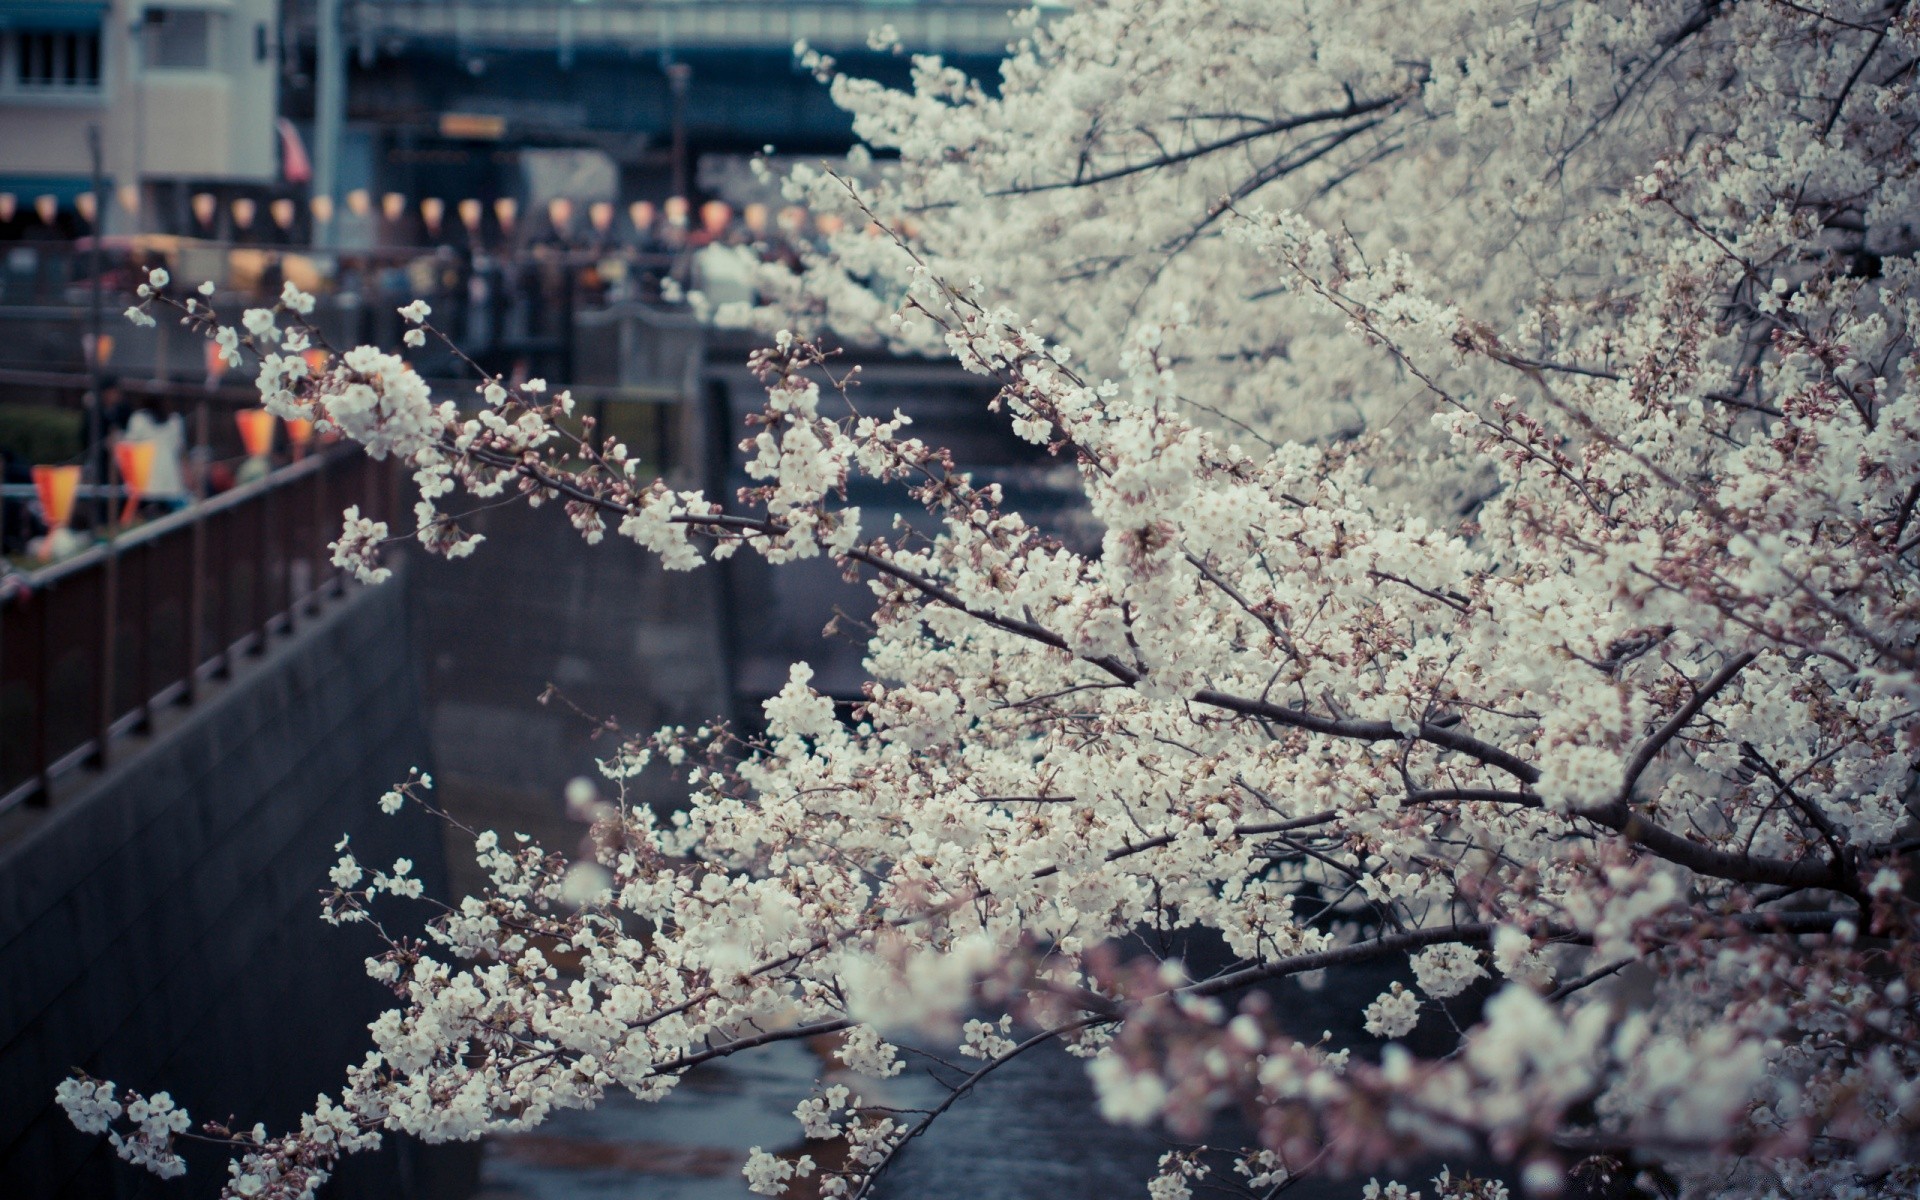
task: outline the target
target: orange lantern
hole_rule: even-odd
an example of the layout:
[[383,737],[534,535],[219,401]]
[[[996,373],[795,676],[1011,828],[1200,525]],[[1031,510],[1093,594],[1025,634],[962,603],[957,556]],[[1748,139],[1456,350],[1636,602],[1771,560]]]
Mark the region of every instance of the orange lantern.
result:
[[210,386],[224,375],[227,369],[226,361],[218,344],[210,340],[203,344],[207,377]]
[[469,198],[458,202],[457,211],[459,218],[470,234],[477,235],[481,229],[483,210],[482,203],[477,199]]
[[654,222],[656,214],[655,206],[649,201],[642,200],[633,202],[629,207],[628,213],[632,224],[636,231],[643,232],[650,230]]
[[52,466],[37,465],[32,468],[32,476],[41,504],[43,518],[50,530],[43,544],[42,558],[50,559],[58,534],[65,530],[71,519],[81,472],[79,465]]
[[381,202],[382,214],[388,222],[398,222],[406,212],[406,197],[399,192],[391,192],[383,195]]
[[666,218],[669,224],[677,228],[683,228],[687,225],[690,211],[690,203],[686,197],[680,196],[672,196],[666,200],[664,210]]
[[834,214],[822,214],[815,219],[815,225],[817,229],[823,236],[832,237],[841,232],[845,227],[845,221],[840,217]]
[[247,197],[240,197],[232,201],[231,212],[235,227],[242,230],[249,229],[253,223],[257,212],[257,202]]
[[56,220],[58,213],[58,198],[51,194],[45,194],[37,197],[34,203],[35,212],[44,224],[52,225]]
[[769,221],[769,210],[767,204],[755,202],[746,206],[743,213],[743,219],[746,226],[755,236],[762,236],[767,232]]
[[497,221],[503,231],[511,231],[517,216],[517,202],[509,197],[498,198],[494,203],[494,210]]
[[573,205],[570,200],[562,197],[557,197],[549,201],[547,208],[548,218],[555,231],[564,233],[571,224],[573,217]]
[[316,223],[323,225],[329,224],[332,220],[334,215],[334,202],[331,196],[323,194],[312,197],[310,204],[310,209]]
[[156,445],[150,441],[123,441],[114,444],[116,464],[126,491],[126,499],[120,518],[121,525],[130,523],[136,513],[139,501],[145,492],[155,459]]
[[288,440],[292,453],[292,457],[297,461],[303,457],[313,438],[314,423],[311,419],[299,418],[290,418],[285,421]]
[[263,459],[267,457],[272,447],[275,416],[263,409],[243,409],[234,414],[244,447],[250,457]]
[[11,192],[0,192],[0,222],[9,222],[13,220],[18,210],[18,198],[16,194]]
[[706,233],[716,238],[724,233],[732,219],[732,208],[723,201],[715,199],[707,202],[701,206],[700,213],[701,224]]
[[293,200],[284,197],[274,199],[269,206],[270,218],[277,227],[284,231],[292,230],[296,215],[296,206]]
[[443,199],[436,197],[427,197],[422,199],[420,206],[423,220],[427,229],[429,236],[438,237],[444,221],[446,205]]
[[777,219],[780,229],[790,236],[798,236],[806,227],[808,215],[805,209],[798,206],[789,206],[782,209]]
[[202,192],[193,194],[190,201],[191,210],[198,224],[203,227],[212,226],[217,212],[217,197],[210,193]]
[[327,370],[330,360],[330,355],[327,350],[315,347],[305,351],[303,357],[310,373],[316,377],[322,374]]
[[94,193],[89,191],[81,193],[75,198],[75,208],[82,219],[91,224],[97,220],[99,206],[97,198]]
[[365,218],[369,216],[372,210],[372,203],[369,191],[363,188],[357,188],[349,191],[346,196],[347,208],[352,215],[359,218]]
[[590,222],[595,231],[603,235],[611,229],[614,217],[614,206],[609,202],[602,201],[593,203],[589,209]]

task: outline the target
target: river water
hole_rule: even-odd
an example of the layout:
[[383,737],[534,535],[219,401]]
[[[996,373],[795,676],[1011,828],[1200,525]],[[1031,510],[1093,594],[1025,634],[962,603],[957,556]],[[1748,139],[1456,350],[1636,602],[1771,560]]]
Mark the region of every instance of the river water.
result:
[[[768,1046],[694,1071],[668,1100],[646,1105],[621,1092],[591,1111],[562,1113],[533,1133],[490,1140],[485,1151],[480,1200],[746,1200],[751,1196],[739,1171],[751,1146],[790,1152],[803,1148],[793,1107],[811,1092],[828,1065],[804,1044],[790,1043]],[[882,1178],[876,1200],[1103,1200],[1144,1196],[1159,1156],[1172,1145],[1158,1131],[1122,1129],[1105,1123],[1097,1113],[1083,1063],[1050,1046],[1032,1051],[995,1072],[905,1150]],[[926,1108],[945,1092],[915,1070],[916,1056],[907,1054],[908,1071],[885,1082],[837,1076],[871,1104]],[[1289,1200],[1352,1200],[1364,1181],[1308,1178],[1286,1191]],[[1413,1187],[1419,1172],[1401,1176]]]

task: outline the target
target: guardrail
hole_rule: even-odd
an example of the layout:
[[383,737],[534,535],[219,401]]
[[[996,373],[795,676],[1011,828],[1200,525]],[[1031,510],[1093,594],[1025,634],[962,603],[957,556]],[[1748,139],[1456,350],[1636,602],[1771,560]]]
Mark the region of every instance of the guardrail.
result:
[[324,593],[344,591],[344,578],[331,565],[328,543],[338,537],[341,510],[356,503],[368,515],[389,521],[398,504],[398,477],[390,463],[374,462],[355,448],[337,446],[260,479],[133,530],[62,562],[36,571],[8,576],[0,587],[0,810],[49,802],[55,777],[80,765],[106,766],[115,736],[150,728],[156,709],[195,701],[205,680],[226,675],[238,654],[262,652],[274,628],[289,630],[316,610]]

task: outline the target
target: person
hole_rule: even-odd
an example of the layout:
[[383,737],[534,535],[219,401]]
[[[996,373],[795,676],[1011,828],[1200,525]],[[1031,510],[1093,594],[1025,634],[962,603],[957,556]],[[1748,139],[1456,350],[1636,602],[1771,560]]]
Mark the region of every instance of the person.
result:
[[693,273],[695,286],[715,310],[727,305],[751,305],[756,297],[753,279],[759,258],[737,238],[716,238],[693,253]]
[[171,510],[185,507],[190,498],[181,466],[186,444],[186,430],[181,414],[171,411],[167,397],[155,396],[146,405],[135,410],[128,418],[124,435],[126,441],[155,443],[154,458],[142,499]]

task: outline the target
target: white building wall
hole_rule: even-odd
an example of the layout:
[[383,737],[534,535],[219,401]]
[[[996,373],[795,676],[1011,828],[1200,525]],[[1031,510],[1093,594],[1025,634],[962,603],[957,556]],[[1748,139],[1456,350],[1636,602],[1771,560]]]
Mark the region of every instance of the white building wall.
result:
[[[9,4],[0,0],[0,176],[18,185],[23,177],[74,178],[90,174],[87,126],[101,126],[105,173],[115,186],[175,180],[270,184],[278,174],[278,0],[110,0],[101,20],[101,71],[97,88],[65,88],[21,79],[22,34],[31,31],[33,16],[8,15]],[[43,13],[55,3],[73,3],[76,10],[101,7],[71,0],[38,0],[28,9]],[[177,16],[172,40],[163,44],[157,26]],[[196,38],[178,34],[197,28],[205,29],[204,48],[195,52]]]

